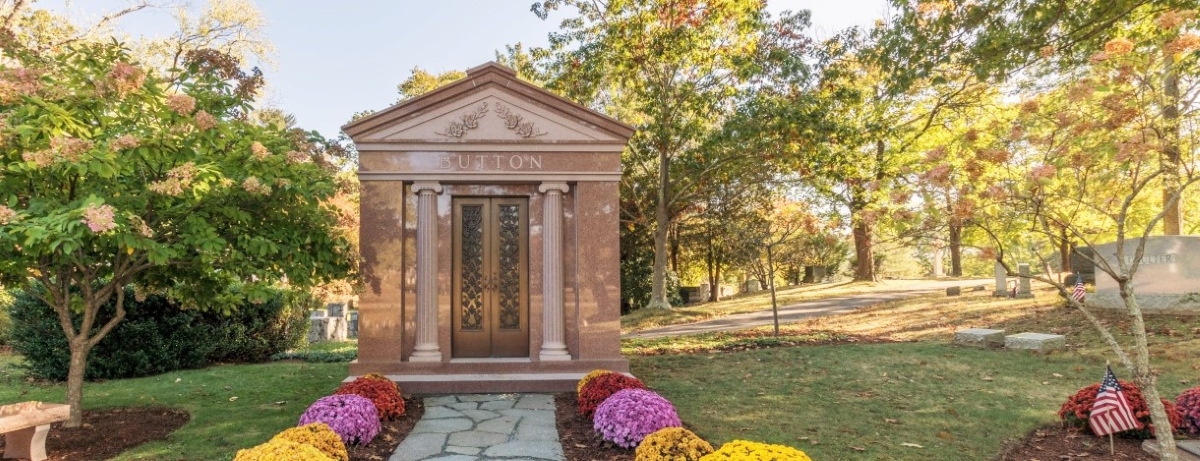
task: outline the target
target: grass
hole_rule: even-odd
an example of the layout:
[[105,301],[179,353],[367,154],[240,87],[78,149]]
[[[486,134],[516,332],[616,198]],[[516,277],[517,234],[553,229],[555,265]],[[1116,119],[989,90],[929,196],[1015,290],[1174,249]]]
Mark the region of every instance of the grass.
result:
[[[736,314],[761,311],[770,309],[770,292],[765,290],[752,294],[745,294],[729,297],[719,302],[667,309],[642,309],[621,317],[621,330],[623,334],[664,326],[702,321]],[[808,301],[873,292],[885,287],[891,289],[901,288],[916,283],[928,282],[928,280],[889,280],[880,282],[844,282],[828,284],[812,284],[778,288],[776,293],[778,305],[782,307],[799,302]]]
[[308,344],[304,347],[272,355],[271,360],[299,360],[307,362],[323,363],[342,362],[349,362],[357,358],[358,346],[357,340],[351,340],[338,342],[332,341],[313,343]]
[[[149,459],[160,460],[231,460],[237,450],[263,443],[279,431],[293,426],[310,403],[334,390],[347,373],[345,364],[279,362],[266,364],[214,366],[206,369],[178,371],[150,377],[84,384],[84,409],[137,406],[165,406],[186,410],[191,414],[191,420],[170,436],[169,440],[145,444],[120,455],[117,460]],[[65,386],[26,381],[23,370],[16,368],[22,359],[13,355],[0,355],[0,403],[32,400],[62,402],[65,398]]]
[[[775,347],[763,341],[770,327],[745,332],[680,337],[682,346],[659,340],[625,340],[623,350],[630,356],[632,372],[676,404],[682,419],[700,435],[715,445],[739,438],[794,446],[821,460],[862,460],[991,459],[1007,441],[1017,440],[1036,427],[1057,421],[1056,411],[1071,393],[1102,378],[1104,362],[1114,357],[1080,313],[1058,306],[1053,294],[1041,293],[1033,300],[999,300],[980,294],[951,299],[936,295],[877,305],[854,313],[801,322],[783,330],[794,344],[817,343],[813,346]],[[1155,368],[1160,372],[1159,390],[1169,398],[1200,382],[1200,316],[1151,316],[1147,320]],[[962,348],[948,344],[954,329],[986,326],[1016,332],[1030,331],[1066,333],[1070,347],[1066,352],[1040,355],[1014,351]],[[1105,311],[1101,317],[1128,344],[1128,316]],[[860,344],[869,338],[904,342]],[[1130,374],[1116,363],[1113,370],[1123,379]]]

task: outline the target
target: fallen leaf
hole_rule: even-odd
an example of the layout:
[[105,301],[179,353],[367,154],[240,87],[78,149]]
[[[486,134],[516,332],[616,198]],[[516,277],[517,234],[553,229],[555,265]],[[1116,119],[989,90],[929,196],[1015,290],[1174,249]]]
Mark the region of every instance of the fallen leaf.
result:
[[918,448],[925,448],[921,445],[917,445],[919,444],[905,442],[901,444],[902,446]]
[[937,438],[938,437],[944,440],[954,440],[954,437],[947,431],[942,431],[937,434]]
[[993,378],[989,376],[986,376],[982,377],[982,380],[987,381],[993,381],[994,378]]
[[237,396],[233,396],[229,398],[229,401],[232,402],[236,401],[238,398]]
[[286,401],[277,401],[273,403],[276,405],[282,405],[286,404]]
[[853,450],[861,452],[866,450],[865,447],[860,447],[850,446]]
[[181,382],[181,378],[176,378],[174,382],[177,383]]
[[895,424],[899,424],[898,420],[889,418],[885,418],[884,421],[888,423]]
[[1054,373],[1051,375],[1057,378],[1061,378],[1064,376],[1058,373]]

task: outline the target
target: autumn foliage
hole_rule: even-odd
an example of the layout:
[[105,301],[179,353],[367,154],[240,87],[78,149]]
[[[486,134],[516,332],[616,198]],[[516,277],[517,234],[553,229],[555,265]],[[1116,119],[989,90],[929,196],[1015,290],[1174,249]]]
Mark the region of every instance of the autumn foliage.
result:
[[[1153,437],[1155,430],[1147,403],[1141,391],[1136,384],[1122,380],[1118,380],[1121,388],[1132,409],[1136,420],[1141,424],[1142,428],[1117,433],[1121,436],[1139,439],[1147,439]],[[1093,406],[1101,383],[1096,383],[1079,390],[1064,403],[1058,412],[1058,416],[1067,423],[1079,427],[1087,427],[1087,420]],[[1178,431],[1182,426],[1182,416],[1171,401],[1161,399],[1174,431]]]
[[639,380],[619,373],[607,373],[594,378],[587,383],[578,394],[578,402],[579,412],[588,418],[592,418],[598,406],[614,393],[626,389],[646,389],[645,385]]
[[405,403],[396,384],[390,380],[367,376],[359,378],[342,385],[335,391],[333,395],[357,395],[371,400],[377,409],[380,420],[391,420],[402,416],[405,412]]

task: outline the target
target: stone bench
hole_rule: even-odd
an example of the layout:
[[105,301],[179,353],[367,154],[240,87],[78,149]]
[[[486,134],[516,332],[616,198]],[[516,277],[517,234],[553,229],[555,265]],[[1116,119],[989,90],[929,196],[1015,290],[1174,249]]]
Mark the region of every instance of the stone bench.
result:
[[1065,336],[1061,335],[1047,334],[1027,332],[1023,333],[1005,336],[1004,347],[1007,349],[1016,349],[1031,350],[1039,352],[1048,352],[1054,350],[1064,350],[1066,346]]
[[1005,345],[1005,330],[973,328],[956,331],[953,342],[957,345],[987,347],[1000,347]]
[[45,443],[51,423],[68,420],[71,406],[63,404],[54,404],[35,402],[23,402],[15,404],[0,406],[0,433],[5,434],[5,449],[3,457],[7,459],[18,458],[28,458],[34,461],[41,461],[47,459]]

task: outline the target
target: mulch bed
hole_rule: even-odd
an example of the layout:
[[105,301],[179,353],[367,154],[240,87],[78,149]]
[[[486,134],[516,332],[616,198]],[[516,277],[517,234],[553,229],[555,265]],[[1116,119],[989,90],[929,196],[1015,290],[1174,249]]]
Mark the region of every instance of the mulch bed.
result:
[[[54,424],[47,439],[47,449],[50,461],[102,461],[146,442],[166,439],[169,434],[186,423],[191,417],[185,412],[168,408],[141,407],[84,412],[85,427],[65,429],[58,423]],[[1109,454],[1108,438],[1098,438],[1079,430],[1054,424],[1031,431],[1024,439],[1010,444],[996,457],[994,461],[1028,461],[1093,460],[1156,461],[1157,457],[1143,451],[1139,440],[1116,438],[1115,443],[1116,454]],[[592,428],[592,423],[576,411],[577,403],[575,393],[556,394],[556,422],[566,461],[631,461],[635,458],[633,450],[626,450],[602,440]],[[384,422],[380,433],[369,447],[348,447],[351,461],[379,461],[388,459],[424,413],[421,398],[405,398],[406,414],[398,420]],[[0,450],[5,444],[0,437]]]
[[[190,415],[184,411],[159,407],[124,408],[83,411],[83,426],[75,428],[63,428],[61,423],[53,423],[47,437],[46,446],[49,461],[84,461],[109,459],[128,449],[146,442],[165,439],[175,430],[190,420]],[[5,445],[0,439],[0,448]]]
[[575,393],[564,393],[555,395],[556,411],[556,424],[566,461],[631,461],[635,458],[633,450],[627,450],[605,441],[594,431],[592,421],[580,414],[577,410],[578,405]]
[[1158,461],[1158,456],[1143,451],[1142,446],[1143,441],[1123,438],[1114,438],[1115,453],[1110,453],[1109,438],[1099,438],[1080,429],[1053,424],[1033,430],[1022,440],[1009,445],[1000,455],[996,457],[996,461],[1048,461],[1071,460],[1115,460]]
[[[140,407],[95,411],[84,411],[84,427],[64,429],[61,422],[53,424],[46,441],[47,461],[100,461],[110,459],[127,450],[147,442],[166,439],[170,434],[190,420],[190,414],[179,410],[155,407]],[[384,421],[380,432],[369,446],[352,446],[347,449],[352,461],[376,461],[388,459],[424,413],[423,404],[421,398],[405,398],[406,414],[395,421]],[[0,452],[3,452],[4,442],[0,436]]]

